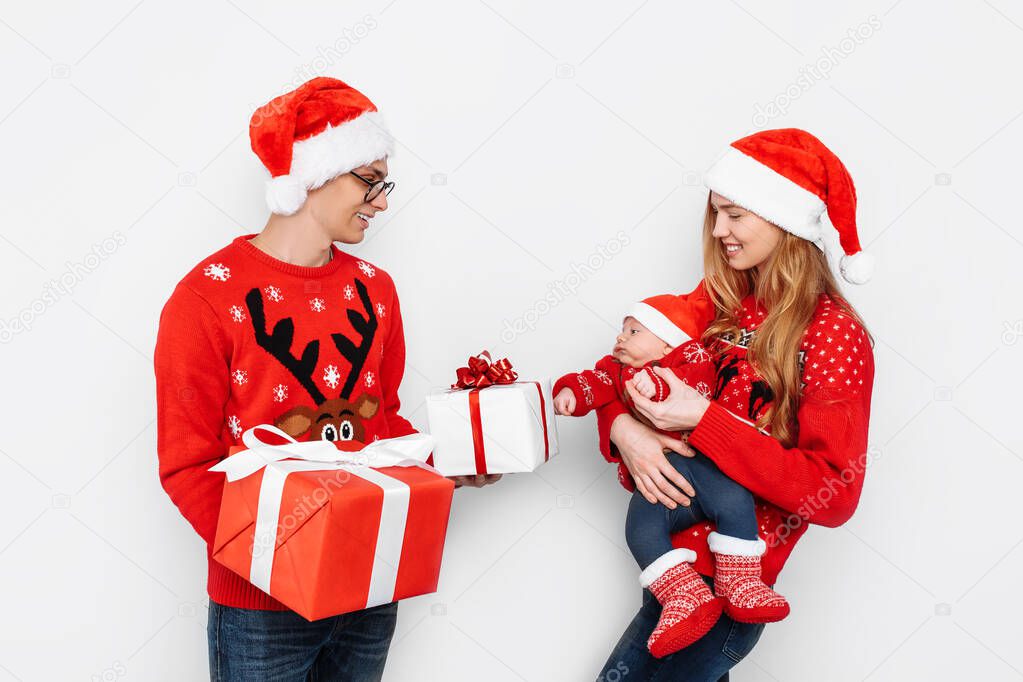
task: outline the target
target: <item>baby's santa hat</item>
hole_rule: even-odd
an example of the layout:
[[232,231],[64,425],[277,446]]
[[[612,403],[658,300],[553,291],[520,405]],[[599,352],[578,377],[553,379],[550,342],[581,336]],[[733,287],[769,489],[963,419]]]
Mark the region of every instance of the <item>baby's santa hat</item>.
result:
[[715,306],[708,296],[702,280],[693,292],[681,295],[665,294],[647,298],[637,303],[626,313],[626,317],[633,317],[668,345],[673,347],[677,347],[691,340],[699,340],[706,328],[715,316]]
[[387,130],[381,114],[367,97],[342,81],[327,77],[318,77],[256,109],[250,121],[250,145],[272,176],[266,186],[266,200],[272,212],[283,215],[293,215],[303,206],[309,190],[318,188],[339,175],[393,154],[393,139]]
[[862,284],[869,280],[873,270],[873,258],[861,250],[856,225],[856,191],[848,171],[836,155],[814,136],[800,129],[764,130],[734,142],[706,174],[705,183],[708,188],[787,231],[809,241],[819,242],[824,234],[820,218],[825,210],[838,235],[844,254],[840,261],[840,273],[849,283]]

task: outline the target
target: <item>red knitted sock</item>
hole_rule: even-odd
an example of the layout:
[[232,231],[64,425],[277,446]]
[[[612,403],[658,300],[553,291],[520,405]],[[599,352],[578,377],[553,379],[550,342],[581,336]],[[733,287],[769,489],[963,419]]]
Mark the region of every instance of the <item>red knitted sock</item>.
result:
[[745,623],[766,623],[780,621],[790,613],[790,607],[786,599],[765,584],[761,577],[761,556],[764,550],[764,544],[762,540],[752,541],[711,533],[708,538],[715,560],[714,593],[726,601],[724,608],[725,613],[734,620]]
[[696,641],[712,628],[722,612],[722,602],[714,596],[702,578],[692,567],[690,562],[695,560],[695,553],[686,549],[676,549],[660,557],[640,575],[641,584],[649,589],[662,605],[662,611],[658,623],[647,641],[648,649],[654,657],[661,658],[676,652]]

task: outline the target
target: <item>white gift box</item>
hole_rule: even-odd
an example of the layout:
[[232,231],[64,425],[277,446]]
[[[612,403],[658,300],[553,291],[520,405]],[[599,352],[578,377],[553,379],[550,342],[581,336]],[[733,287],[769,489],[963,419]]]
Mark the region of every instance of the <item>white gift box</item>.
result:
[[431,392],[426,399],[430,433],[435,438],[432,465],[446,476],[527,472],[532,471],[558,453],[558,441],[549,378],[538,381],[518,381],[514,383],[493,385],[480,389],[451,389]]

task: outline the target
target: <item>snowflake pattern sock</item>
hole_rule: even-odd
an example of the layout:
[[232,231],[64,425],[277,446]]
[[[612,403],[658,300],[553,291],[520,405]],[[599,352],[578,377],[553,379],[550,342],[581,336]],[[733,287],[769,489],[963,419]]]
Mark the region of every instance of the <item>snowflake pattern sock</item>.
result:
[[790,607],[786,599],[763,582],[761,575],[761,557],[767,546],[759,539],[754,541],[731,537],[712,532],[708,537],[709,545],[715,557],[714,593],[725,601],[724,609],[726,614],[734,620],[745,623],[765,623],[781,621],[790,613]]
[[687,549],[675,549],[661,556],[643,571],[640,577],[641,585],[648,588],[662,606],[661,615],[647,643],[650,653],[658,659],[681,650],[701,637],[715,625],[722,611],[721,601],[714,596],[703,579],[690,565],[695,559],[695,553]]

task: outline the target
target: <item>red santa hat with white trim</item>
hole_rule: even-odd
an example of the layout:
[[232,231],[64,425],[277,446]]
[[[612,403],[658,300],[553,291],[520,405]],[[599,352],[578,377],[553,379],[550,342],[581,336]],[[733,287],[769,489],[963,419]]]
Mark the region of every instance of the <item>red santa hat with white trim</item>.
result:
[[699,340],[706,328],[715,317],[715,306],[708,296],[702,280],[692,293],[680,295],[667,294],[650,297],[634,304],[626,313],[626,317],[633,317],[669,346],[677,347],[691,340]]
[[317,77],[267,103],[255,111],[250,120],[250,137],[251,147],[271,175],[266,187],[266,200],[272,212],[283,215],[292,215],[302,208],[309,190],[318,188],[339,175],[393,154],[393,141],[377,108],[365,95],[340,80],[327,77]]
[[856,194],[853,182],[846,168],[835,154],[818,139],[806,131],[792,128],[761,131],[733,142],[724,154],[704,176],[708,188],[796,236],[819,243],[823,235],[823,226],[820,219],[825,210],[838,235],[844,254],[840,261],[840,273],[849,283],[862,284],[870,279],[874,265],[872,256],[862,251],[856,227]]

